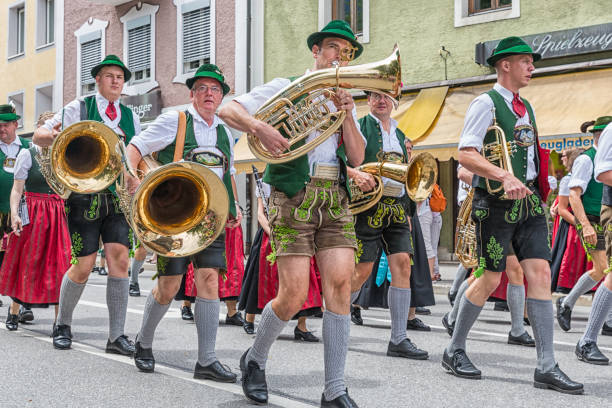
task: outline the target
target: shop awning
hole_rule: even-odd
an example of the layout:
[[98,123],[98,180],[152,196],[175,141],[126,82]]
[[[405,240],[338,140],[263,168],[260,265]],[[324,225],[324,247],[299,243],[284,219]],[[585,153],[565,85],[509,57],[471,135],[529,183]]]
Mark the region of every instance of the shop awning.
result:
[[255,157],[248,146],[246,134],[242,134],[240,138],[234,147],[234,166],[238,174],[242,173],[246,173],[248,174],[252,173],[252,165],[255,165],[259,172],[263,172],[265,168],[266,164]]

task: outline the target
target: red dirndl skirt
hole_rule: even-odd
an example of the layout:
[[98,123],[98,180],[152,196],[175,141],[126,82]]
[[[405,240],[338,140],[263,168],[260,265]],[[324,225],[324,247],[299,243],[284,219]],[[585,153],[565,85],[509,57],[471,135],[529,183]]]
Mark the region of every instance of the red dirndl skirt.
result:
[[12,232],[9,236],[8,246],[0,272],[0,293],[9,296],[19,303],[28,305],[45,306],[58,303],[61,283],[64,275],[70,266],[70,238],[65,213],[63,200],[57,195],[52,195],[26,192],[25,196],[30,219],[30,223],[23,228],[19,237]]
[[564,253],[562,262],[560,268],[557,287],[571,289],[583,273],[593,268],[592,262],[587,260],[587,256],[576,229],[574,225],[569,225],[566,248]]
[[[268,235],[264,231],[260,248],[259,267],[258,296],[258,308],[263,309],[267,303],[276,297],[278,290],[278,269],[276,263],[272,265],[266,258],[271,252],[271,247]],[[301,309],[303,310],[322,307],[321,286],[320,274],[316,263],[315,256],[311,257],[310,280],[309,288],[307,298]]]
[[[502,274],[500,283],[494,292],[489,297],[500,300],[507,300],[507,288],[509,281],[507,275],[505,271],[503,271]],[[526,280],[524,277],[525,293],[527,293],[527,289],[528,285]]]
[[[225,228],[226,236],[225,235],[227,271],[225,281],[220,274],[218,286],[219,296],[220,300],[226,300],[237,299],[240,294],[244,272],[244,249],[242,228],[239,226],[231,229]],[[191,262],[188,267],[187,274],[185,281],[185,295],[192,297],[197,296],[197,291],[194,280],[194,269]]]

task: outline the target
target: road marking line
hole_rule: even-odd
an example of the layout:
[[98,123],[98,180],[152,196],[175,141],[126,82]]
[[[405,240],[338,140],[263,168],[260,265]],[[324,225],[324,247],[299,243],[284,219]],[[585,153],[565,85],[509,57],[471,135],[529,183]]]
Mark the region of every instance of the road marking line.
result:
[[[155,372],[186,381],[207,387],[216,389],[244,397],[240,382],[234,384],[228,383],[220,383],[209,380],[201,380],[192,378],[193,373],[170,367],[156,362],[155,368]],[[72,349],[117,362],[134,367],[132,359],[127,357],[114,354],[108,354],[94,347],[73,341],[72,344]],[[285,407],[308,408],[318,405],[308,404],[300,401],[272,394],[269,394],[268,403]],[[49,337],[41,335],[28,329],[18,328],[17,333],[48,343],[52,344],[53,339]],[[2,328],[6,331],[9,330]]]

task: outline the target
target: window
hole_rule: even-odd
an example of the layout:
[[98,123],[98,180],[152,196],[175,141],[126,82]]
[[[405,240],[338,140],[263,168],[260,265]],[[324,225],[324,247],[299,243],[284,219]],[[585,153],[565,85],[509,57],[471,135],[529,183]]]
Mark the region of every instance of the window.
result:
[[8,99],[8,103],[14,106],[16,111],[17,116],[18,115],[22,117],[18,121],[18,127],[23,128],[24,119],[23,118],[24,96],[23,90],[12,94],[9,94]]
[[37,9],[37,48],[43,47],[53,43],[54,41],[54,27],[55,29],[54,20],[54,0],[38,0]]
[[369,43],[369,18],[370,0],[319,0],[318,25],[319,30],[332,20],[337,19],[346,21],[351,27],[357,37],[359,42],[364,43]]
[[215,63],[215,0],[174,0],[177,10],[177,74],[172,82],[184,83],[187,78],[203,63]]
[[155,80],[155,15],[160,6],[143,3],[139,6],[134,6],[124,15],[119,19],[123,23],[124,39],[124,44],[123,59],[132,73],[131,80],[125,84],[124,93],[128,95],[133,95],[144,94],[157,87],[158,83]]
[[74,32],[77,39],[77,67],[76,65],[77,78],[76,82],[77,88],[77,97],[89,95],[95,92],[95,78],[91,78],[91,69],[101,61],[105,52],[105,32],[109,22],[96,19],[90,17],[79,29]]
[[332,20],[344,20],[350,25],[355,35],[362,35],[363,31],[363,0],[332,0]]
[[469,11],[469,15],[471,15],[487,11],[491,11],[506,8],[512,8],[512,0],[470,0]]
[[49,83],[38,86],[35,91],[35,114],[34,121],[38,120],[38,118],[42,113],[52,111],[53,109],[53,84]]
[[8,37],[9,41],[8,48],[8,56],[9,58],[22,55],[25,51],[25,5],[22,3],[9,9],[9,14]]

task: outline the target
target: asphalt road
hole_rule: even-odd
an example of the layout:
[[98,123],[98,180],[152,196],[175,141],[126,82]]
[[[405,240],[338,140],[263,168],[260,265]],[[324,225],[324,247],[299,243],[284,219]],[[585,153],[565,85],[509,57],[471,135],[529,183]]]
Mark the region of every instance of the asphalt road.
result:
[[[180,320],[179,303],[175,303],[159,326],[153,347],[157,364],[155,374],[139,373],[129,358],[104,353],[107,336],[107,312],[105,304],[105,278],[93,274],[75,313],[72,329],[74,337],[73,350],[61,351],[52,348],[50,335],[53,318],[53,309],[34,309],[35,319],[31,324],[22,324],[17,332],[8,332],[0,322],[0,407],[238,407],[250,405],[242,395],[240,384],[222,384],[192,379],[197,352],[195,324]],[[429,361],[415,361],[386,357],[386,349],[390,333],[389,311],[378,309],[363,311],[364,326],[351,325],[351,335],[346,374],[349,392],[361,407],[488,407],[609,406],[612,402],[612,366],[593,366],[578,361],[572,352],[586,324],[589,308],[579,306],[574,310],[573,331],[564,334],[555,323],[555,351],[560,367],[573,378],[585,382],[585,396],[571,396],[533,388],[532,383],[536,349],[507,345],[506,340],[510,326],[509,313],[493,312],[491,303],[486,306],[468,339],[468,352],[472,360],[483,372],[483,381],[458,379],[446,373],[440,365],[442,352],[449,339],[441,324],[441,318],[450,307],[444,296],[437,296],[437,305],[432,307],[432,316],[420,316],[432,328],[432,332],[409,332],[409,337],[419,346],[430,352]],[[273,347],[267,367],[271,406],[294,407],[318,406],[323,386],[323,344],[296,343],[293,339],[294,323],[290,323]],[[239,374],[239,358],[254,340],[239,327],[223,325],[224,306],[217,338],[217,357]],[[142,298],[130,298],[126,328],[132,340],[140,327],[146,296],[153,285],[151,268],[147,265],[147,271],[141,275]],[[600,337],[599,344],[602,351],[612,358],[612,337]],[[320,337],[321,319],[311,319],[307,325]],[[1,297],[5,304],[0,310],[0,319],[5,320],[9,298]]]

